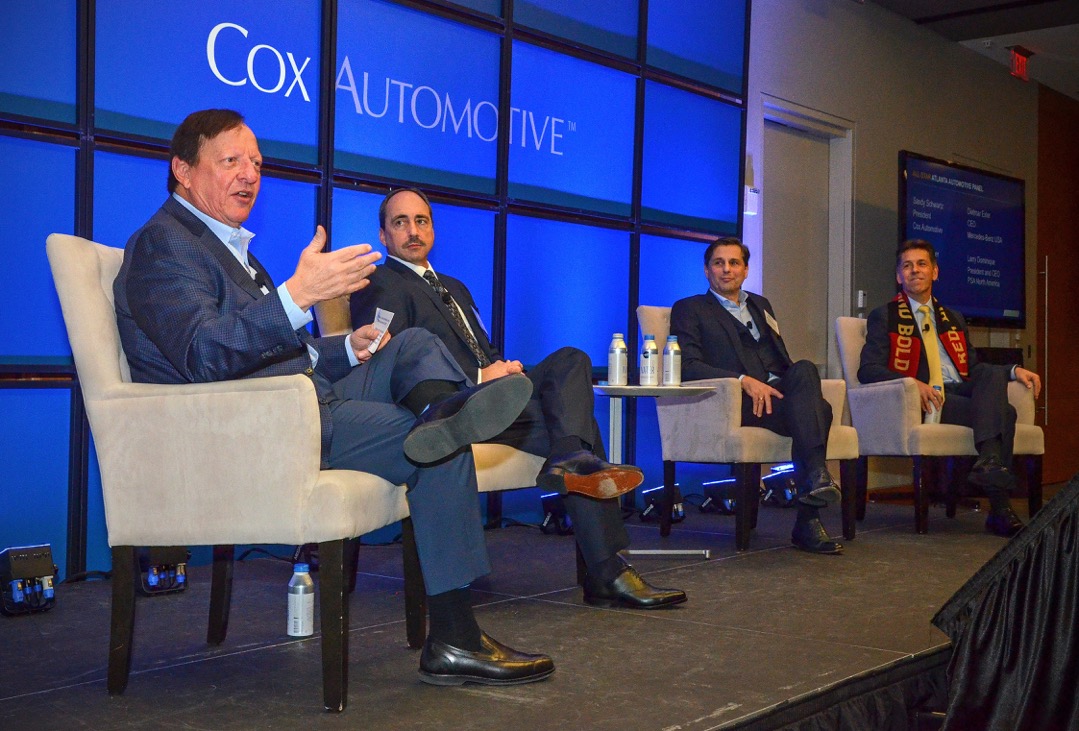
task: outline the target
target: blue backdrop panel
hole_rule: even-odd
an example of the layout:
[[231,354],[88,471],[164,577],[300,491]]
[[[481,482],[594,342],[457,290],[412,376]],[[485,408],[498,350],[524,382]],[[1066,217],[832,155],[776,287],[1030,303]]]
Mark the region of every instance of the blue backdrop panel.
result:
[[74,230],[75,149],[70,147],[0,136],[0,212],[0,220],[7,223],[0,228],[0,248],[4,253],[4,265],[0,269],[0,291],[6,292],[13,310],[0,324],[0,356],[70,356],[70,350],[46,255],[45,242],[48,235],[55,232],[71,234]]
[[707,245],[701,242],[643,234],[640,238],[639,304],[670,307],[676,300],[706,291],[708,285],[704,275],[703,255]]
[[514,0],[514,22],[529,26],[556,36],[634,59],[637,51],[638,10],[639,0]]
[[496,16],[502,16],[502,0],[453,0],[457,4],[481,12]]
[[74,124],[76,120],[76,0],[5,0],[0,7],[0,111]]
[[65,566],[67,545],[67,504],[68,480],[70,391],[65,388],[34,389],[0,389],[0,441],[4,446],[0,469],[0,492],[4,506],[0,513],[0,548],[47,543],[51,545],[54,562],[61,568]]
[[742,92],[744,84],[744,69],[746,0],[714,0],[708,3],[697,0],[648,0],[648,41],[646,61],[649,65],[738,93]]
[[499,37],[493,34],[380,0],[342,0],[339,6],[339,24],[336,89],[336,166],[393,179],[430,183],[488,193],[494,193],[497,127]]
[[258,199],[251,215],[244,226],[255,234],[249,249],[267,269],[276,285],[280,285],[294,273],[301,252],[310,242],[315,233],[316,188],[312,184],[271,177],[263,175]]
[[506,355],[527,364],[535,363],[561,346],[572,345],[588,353],[595,365],[604,367],[612,332],[625,332],[628,303],[629,237],[626,232],[520,216],[510,216],[508,221],[506,267]]
[[[490,328],[493,294],[494,212],[435,203],[432,211],[435,233],[435,244],[430,259],[435,270],[455,277],[464,282],[471,292],[486,326]],[[385,248],[379,241],[378,208],[384,195],[338,189],[334,192],[334,246],[339,247],[355,243],[369,243],[385,257],[387,253]]]
[[524,43],[514,42],[510,138],[509,193],[511,197],[625,216],[630,214],[634,131],[635,79],[628,74]]
[[169,195],[166,188],[169,165],[168,161],[106,152],[96,152],[94,162],[94,201],[93,238],[96,242],[116,247],[123,248],[130,236],[144,224],[160,207]]
[[642,198],[642,217],[657,222],[733,235],[737,230],[741,198],[739,186],[742,111],[734,106],[655,82],[646,82]]
[[169,140],[176,126],[192,111],[213,107],[233,108],[244,114],[261,142],[263,155],[316,162],[320,20],[319,3],[269,0],[253,3],[237,0],[216,0],[212,3],[148,3],[137,0],[112,0],[96,3],[96,123],[99,127]]

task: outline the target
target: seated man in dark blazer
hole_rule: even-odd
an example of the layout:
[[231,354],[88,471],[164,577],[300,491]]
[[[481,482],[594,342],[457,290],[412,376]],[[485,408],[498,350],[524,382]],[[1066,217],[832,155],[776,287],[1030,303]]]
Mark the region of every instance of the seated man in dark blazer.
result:
[[[560,349],[532,367],[526,375],[534,387],[531,400],[514,423],[487,441],[509,445],[547,458],[537,479],[540,486],[566,494],[565,503],[588,571],[584,586],[585,602],[648,609],[682,603],[686,598],[683,591],[653,587],[617,554],[629,544],[616,497],[641,484],[642,474],[638,467],[606,463],[601,435],[594,417],[590,359],[584,352],[570,347]],[[379,209],[380,237],[390,257],[370,275],[370,286],[351,295],[352,322],[371,322],[378,307],[394,313],[390,333],[417,326],[436,334],[466,373],[477,382],[486,383],[524,372],[520,361],[505,361],[489,340],[467,287],[457,279],[433,271],[428,259],[434,243],[433,213],[426,195],[418,189],[397,189],[386,196]]]
[[793,363],[787,352],[769,300],[741,289],[748,273],[749,250],[738,238],[724,237],[710,243],[705,252],[704,269],[710,291],[677,301],[672,307],[670,333],[677,336],[682,350],[682,379],[738,378],[743,390],[742,425],[762,427],[792,438],[792,456],[798,488],[797,518],[792,534],[793,545],[812,553],[840,554],[843,545],[829,538],[819,519],[819,509],[839,500],[840,492],[825,464],[826,444],[832,420],[831,406],[822,398],[819,374],[815,365],[806,359]]
[[1011,465],[1017,413],[1006,397],[1008,380],[1018,380],[1038,396],[1041,386],[1039,375],[1026,369],[978,362],[963,315],[942,305],[932,294],[932,287],[939,275],[935,250],[929,241],[914,239],[902,242],[897,250],[896,281],[903,289],[894,300],[872,311],[867,322],[867,339],[861,355],[858,379],[862,384],[911,377],[918,382],[923,412],[939,411],[939,422],[972,426],[978,457],[967,480],[983,489],[991,504],[985,530],[1004,537],[1014,535],[1024,524],[1010,507],[1009,491],[1014,487],[1014,478],[1007,468]]
[[430,609],[430,632],[419,664],[423,681],[443,685],[473,682],[502,685],[540,680],[554,671],[547,655],[525,655],[500,644],[481,631],[471,608],[469,584],[490,570],[475,494],[477,488],[470,443],[487,438],[514,420],[532,391],[525,377],[472,388],[452,357],[433,336],[422,330],[403,331],[370,353],[377,331],[366,325],[346,336],[313,338],[306,328],[313,304],[361,289],[379,256],[365,244],[323,253],[326,235],[321,226],[301,254],[294,274],[277,287],[247,247],[252,234],[243,227],[259,192],[262,160],[257,141],[239,113],[229,110],[206,110],[188,115],[173,136],[167,201],[129,240],[114,289],[118,328],[134,382],[183,383],[301,374],[311,377],[320,407],[323,467],[365,471],[406,487]]

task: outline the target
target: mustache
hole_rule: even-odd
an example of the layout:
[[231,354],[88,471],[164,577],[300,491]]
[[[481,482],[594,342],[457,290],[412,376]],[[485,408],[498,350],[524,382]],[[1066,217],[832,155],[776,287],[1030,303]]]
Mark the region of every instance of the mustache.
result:
[[423,244],[422,240],[419,236],[413,235],[408,238],[406,244]]

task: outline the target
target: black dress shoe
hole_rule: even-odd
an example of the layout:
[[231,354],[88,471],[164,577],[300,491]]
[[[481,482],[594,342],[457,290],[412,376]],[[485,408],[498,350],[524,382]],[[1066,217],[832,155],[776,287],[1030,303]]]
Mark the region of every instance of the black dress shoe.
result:
[[487,440],[503,432],[519,415],[531,397],[533,389],[531,381],[524,374],[514,374],[495,379],[470,388],[459,391],[448,398],[431,406],[418,417],[404,442],[404,454],[415,463],[424,464],[436,462],[471,444]]
[[548,655],[521,653],[498,642],[485,633],[481,633],[481,650],[476,652],[460,649],[428,637],[421,654],[419,673],[423,682],[443,686],[461,685],[468,682],[489,685],[515,685],[543,680],[554,672],[554,663]]
[[1000,511],[992,510],[987,516],[985,526],[987,532],[1003,537],[1011,537],[1018,533],[1024,526],[1023,522],[1015,512],[1010,508]]
[[560,492],[567,491],[599,499],[605,499],[617,497],[639,486],[643,480],[643,473],[638,467],[631,465],[617,465],[606,462],[587,450],[581,449],[567,454],[551,455],[544,463],[537,478],[537,484],[547,490]]
[[1015,484],[1014,477],[1001,463],[998,457],[994,455],[980,457],[973,466],[968,476],[968,482],[983,489],[996,490],[1010,490]]
[[610,607],[622,607],[636,609],[653,609],[672,606],[687,601],[687,596],[683,590],[659,588],[651,585],[631,566],[627,565],[623,571],[614,579],[608,582],[601,582],[587,575],[583,586],[585,602],[591,605]]
[[811,507],[821,508],[837,502],[841,499],[841,491],[829,472],[826,468],[821,468],[812,472],[805,481],[803,489],[799,491],[798,502]]
[[791,538],[792,543],[801,550],[818,554],[841,554],[843,550],[843,545],[829,537],[819,519],[813,519],[796,521]]

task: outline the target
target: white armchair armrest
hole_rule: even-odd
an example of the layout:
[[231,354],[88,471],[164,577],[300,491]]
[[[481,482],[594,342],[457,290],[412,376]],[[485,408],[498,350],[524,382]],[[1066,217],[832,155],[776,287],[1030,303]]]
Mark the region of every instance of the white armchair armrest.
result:
[[863,385],[847,390],[853,426],[858,432],[862,452],[866,454],[889,455],[906,455],[909,450],[909,436],[912,429],[923,422],[919,392],[915,380],[910,377]]

